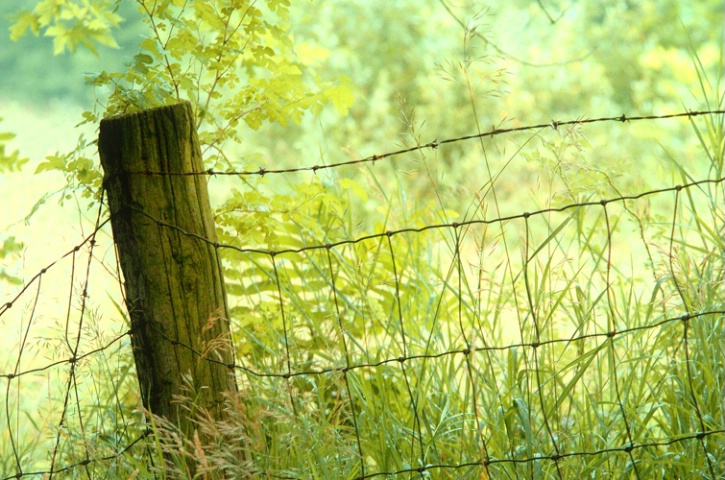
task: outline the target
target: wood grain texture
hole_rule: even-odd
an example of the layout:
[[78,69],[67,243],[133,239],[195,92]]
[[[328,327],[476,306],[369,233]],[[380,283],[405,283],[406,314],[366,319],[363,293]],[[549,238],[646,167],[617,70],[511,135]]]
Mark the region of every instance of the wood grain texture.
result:
[[[224,282],[217,250],[213,245],[190,234],[217,242],[204,175],[148,175],[141,172],[185,173],[204,171],[191,105],[186,102],[105,119],[100,123],[99,154],[105,173],[104,182],[111,214],[113,234],[124,279],[126,302],[131,320],[133,349],[144,406],[152,412],[179,424],[185,433],[193,431],[186,412],[173,401],[175,395],[196,395],[196,404],[209,410],[217,418],[223,418],[222,404],[224,392],[237,393],[233,371],[233,357]],[[190,379],[194,392],[186,391],[183,375]],[[204,357],[215,359],[222,363],[210,362]]]

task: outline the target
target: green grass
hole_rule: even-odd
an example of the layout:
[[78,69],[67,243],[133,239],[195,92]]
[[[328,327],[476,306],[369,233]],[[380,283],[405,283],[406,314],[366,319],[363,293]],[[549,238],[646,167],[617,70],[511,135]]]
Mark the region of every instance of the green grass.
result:
[[[269,255],[249,253],[229,257],[227,268],[242,275],[230,278],[238,324],[240,398],[229,405],[229,420],[220,424],[198,411],[199,437],[180,439],[173,426],[156,419],[152,436],[119,455],[121,448],[142,435],[145,427],[132,394],[134,386],[129,349],[90,358],[78,370],[80,388],[74,386],[56,466],[76,464],[88,458],[111,457],[56,474],[56,478],[165,478],[189,476],[189,462],[196,465],[198,478],[244,478],[243,472],[269,478],[356,478],[362,474],[396,478],[717,478],[725,473],[720,460],[725,452],[723,413],[723,297],[723,183],[709,183],[651,196],[649,214],[638,213],[638,201],[614,202],[489,224],[483,223],[382,236],[333,248]],[[24,471],[46,470],[42,437],[26,427],[17,432]],[[296,247],[338,239],[344,232],[329,228],[322,238],[296,235]],[[17,472],[8,442],[3,441],[2,472]],[[333,208],[314,219],[319,222],[339,217]],[[327,204],[316,195],[315,213]],[[431,217],[410,221],[430,224]],[[505,236],[509,254],[502,253]]]
[[[172,425],[157,419],[151,437],[110,462],[95,462],[68,475],[156,478],[191,476],[188,461],[196,465],[198,478],[243,478],[246,474],[271,478],[356,478],[362,474],[396,478],[717,478],[724,473],[721,460],[725,450],[723,415],[723,262],[725,246],[720,232],[725,221],[721,182],[653,195],[650,203],[663,206],[646,217],[636,214],[638,201],[614,202],[510,220],[504,225],[482,223],[380,237],[338,247],[275,255],[247,253],[229,260],[227,268],[241,272],[235,311],[245,313],[245,327],[238,329],[240,398],[229,404],[229,421],[216,423],[202,411],[197,414],[199,436],[181,439]],[[65,442],[61,465],[91,455],[107,456],[142,432],[140,418],[128,412],[94,443],[77,436]],[[87,423],[101,404],[120,405],[104,388],[83,414]],[[99,441],[114,434],[122,437],[112,446]],[[510,255],[501,255],[502,234],[506,236]],[[315,242],[301,234],[297,247]]]
[[[10,478],[21,470],[27,474],[48,470],[49,456],[57,442],[56,468],[74,465],[53,478],[193,478],[267,478],[497,478],[558,479],[583,478],[650,479],[723,478],[725,448],[725,351],[725,201],[723,177],[723,115],[692,120],[701,151],[687,161],[667,150],[655,157],[668,163],[656,176],[649,168],[620,177],[609,168],[592,169],[576,131],[541,139],[505,158],[472,146],[472,154],[492,163],[480,170],[482,189],[450,209],[444,187],[431,181],[430,199],[407,198],[401,178],[388,179],[372,168],[360,169],[361,180],[325,184],[317,180],[295,186],[292,194],[265,197],[254,191],[240,192],[249,211],[229,211],[216,218],[221,242],[239,247],[275,250],[275,254],[226,249],[224,265],[235,329],[240,396],[229,401],[227,421],[216,422],[193,402],[194,391],[184,401],[198,423],[197,435],[183,439],[171,423],[143,415],[138,401],[128,338],[78,364],[76,380],[67,388],[67,368],[49,373],[48,408],[39,415],[17,408],[29,390],[16,379],[4,379],[8,403],[0,421],[0,478]],[[520,158],[540,163],[535,204],[505,203],[523,189],[514,170]],[[105,345],[98,317],[88,312],[83,338],[86,351]],[[652,191],[652,177],[669,187],[710,179],[702,183],[623,201],[617,196]],[[499,215],[581,203],[593,203],[497,221]],[[67,392],[71,394],[63,428],[58,429],[59,412]],[[721,91],[700,78],[704,96]],[[426,158],[409,156],[400,160],[424,167]],[[361,221],[350,212],[361,208],[369,218]],[[444,227],[402,232],[435,224]],[[722,109],[722,97],[708,107]],[[362,239],[327,248],[328,243]],[[542,156],[536,147],[552,147]]]

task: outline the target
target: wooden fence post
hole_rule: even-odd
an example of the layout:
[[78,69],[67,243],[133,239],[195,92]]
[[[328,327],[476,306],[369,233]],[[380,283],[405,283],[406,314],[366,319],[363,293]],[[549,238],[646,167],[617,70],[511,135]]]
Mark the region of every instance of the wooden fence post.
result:
[[228,310],[220,261],[215,247],[216,235],[208,197],[206,175],[185,175],[204,170],[191,104],[185,102],[101,120],[98,144],[116,246],[125,284],[126,304],[130,315],[133,352],[144,406],[153,413],[162,416],[179,425],[183,433],[190,434],[193,430],[187,411],[172,400],[175,395],[188,395],[182,376],[188,376],[192,382],[195,403],[211,412],[214,418],[222,418],[224,393],[236,393]]

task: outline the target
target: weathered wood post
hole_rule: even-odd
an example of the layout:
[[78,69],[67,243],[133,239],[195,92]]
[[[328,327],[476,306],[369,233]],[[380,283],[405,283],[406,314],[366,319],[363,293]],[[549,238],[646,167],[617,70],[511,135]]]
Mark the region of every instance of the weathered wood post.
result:
[[233,369],[233,355],[222,270],[215,246],[216,236],[208,196],[206,175],[187,175],[204,170],[191,104],[184,103],[108,118],[101,121],[98,146],[110,211],[113,234],[125,283],[126,302],[131,321],[131,338],[142,398],[147,409],[179,425],[184,433],[189,434],[194,429],[185,410],[172,400],[175,395],[188,394],[181,376],[189,376],[193,384],[196,404],[209,410],[215,418],[222,418],[223,394],[237,392]]

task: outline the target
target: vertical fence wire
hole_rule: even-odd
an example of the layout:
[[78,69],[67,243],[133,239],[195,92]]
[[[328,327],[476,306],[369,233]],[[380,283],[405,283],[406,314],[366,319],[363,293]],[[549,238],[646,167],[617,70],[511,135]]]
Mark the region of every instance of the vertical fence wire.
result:
[[[342,428],[350,437],[335,436],[353,452],[346,477],[361,479],[398,476],[417,479],[441,472],[442,478],[462,473],[471,478],[571,478],[589,468],[587,458],[626,456],[626,469],[633,478],[646,478],[646,468],[671,446],[700,456],[711,479],[724,473],[717,460],[725,451],[725,428],[712,407],[723,408],[722,402],[701,388],[693,329],[722,328],[724,308],[702,309],[689,297],[680,272],[678,249],[687,248],[687,242],[678,243],[678,230],[685,223],[681,196],[698,188],[723,187],[725,178],[713,178],[599,201],[588,201],[509,216],[386,231],[354,239],[273,250],[214,244],[221,265],[225,251],[270,259],[271,268],[265,273],[259,261],[253,265],[271,282],[281,324],[278,339],[265,352],[278,351],[281,357],[268,362],[269,370],[258,370],[238,353],[235,368],[252,385],[283,385],[296,427],[308,428],[311,407],[296,381],[304,379],[318,386],[328,379],[339,383],[336,395],[349,424]],[[93,233],[27,282],[13,299],[0,307],[0,318],[28,297],[31,307],[20,324],[20,339],[14,364],[0,376],[5,381],[4,422],[12,460],[11,470],[0,472],[1,480],[60,475],[94,478],[97,464],[112,465],[128,456],[156,463],[146,428],[130,428],[133,418],[123,417],[111,449],[95,446],[98,439],[111,433],[93,432],[85,416],[93,405],[85,395],[79,371],[87,361],[120,345],[130,332],[124,331],[95,348],[84,350],[84,323],[97,233],[108,223],[99,210]],[[571,278],[564,285],[573,295],[577,326],[564,335],[553,327],[553,312],[566,301],[563,292],[546,299],[539,259],[545,252],[544,270],[551,272],[556,252],[568,253],[559,237],[581,214],[601,210],[604,244],[587,275],[603,275],[602,292],[590,299]],[[672,300],[662,293],[662,314],[646,325],[624,322],[614,294],[617,223],[612,221],[612,209],[619,207],[634,217],[657,284],[649,309],[657,308],[655,294],[670,283],[684,311],[677,313],[667,306]],[[521,266],[515,267],[507,244],[498,294],[511,301],[520,341],[504,341],[486,326],[498,305],[484,301],[485,282],[479,274],[468,301],[463,245],[470,228],[482,228],[481,240],[496,223],[505,241],[504,224],[517,221],[523,227]],[[683,425],[679,434],[664,439],[652,418],[669,415],[659,407],[649,411],[637,401],[647,395],[635,390],[630,377],[640,369],[661,369],[665,354],[629,350],[647,334],[655,341],[670,334],[681,324],[679,347],[666,355],[686,380],[684,395],[693,411],[695,424]],[[68,300],[62,337],[70,357],[25,370],[22,363],[37,321],[37,309],[47,271],[66,260],[70,263]],[[23,377],[67,368],[47,462],[37,461],[37,452],[21,442]],[[291,280],[290,264],[310,261],[324,278],[330,304],[323,310],[332,321],[328,345],[336,345],[340,352],[298,363],[305,351],[298,324],[305,319],[304,304],[290,299],[306,285]],[[452,240],[451,267],[438,288],[430,288],[430,306],[410,305],[406,289],[421,287],[407,262],[404,239],[449,231]],[[656,276],[653,251],[642,223],[627,202],[675,194],[666,251],[667,278]],[[344,250],[378,241],[376,261],[388,256],[391,276],[377,280],[383,286],[354,294],[346,288],[345,268],[354,271]],[[610,437],[599,431],[595,450],[570,450],[580,432],[565,427],[575,423],[577,414],[598,416],[604,426],[614,414],[622,428]],[[392,391],[375,400],[366,396],[385,387],[401,388],[408,411],[400,410],[400,435],[391,437],[383,418],[371,418],[379,404],[393,405],[398,399]],[[434,429],[435,409],[460,397],[465,399],[463,410],[441,420],[457,422],[441,435]],[[399,441],[384,448],[400,449],[402,464],[392,455],[385,467],[370,456],[375,437]],[[531,222],[559,212],[570,215],[556,227],[544,220],[549,232],[544,242],[536,239]],[[661,117],[613,117],[572,122],[648,120],[705,114],[692,112]],[[429,380],[452,372],[446,392],[427,391]],[[80,252],[87,247],[81,293],[74,292]],[[420,146],[416,149],[525,129],[500,130]],[[304,478],[290,468],[274,472],[260,467],[258,473],[283,478]],[[373,311],[376,296],[392,299],[388,311]],[[594,399],[586,412],[571,411],[580,398]],[[671,380],[665,378],[660,385],[646,385],[654,399]],[[587,369],[596,364],[609,376],[587,378]],[[298,167],[276,171],[281,174],[323,167]],[[408,151],[371,156],[372,162]],[[607,318],[604,325],[593,319],[600,312]],[[453,327],[444,334],[442,323],[452,320]],[[182,229],[154,219],[161,228]],[[323,168],[367,162],[363,159]],[[71,311],[74,298],[80,301],[76,312]],[[235,174],[270,174],[271,170]],[[354,321],[368,321],[370,325],[355,326]],[[319,266],[311,257],[320,253]],[[497,280],[488,279],[490,291]],[[583,264],[573,269],[584,274]],[[457,441],[460,450],[450,450]]]

